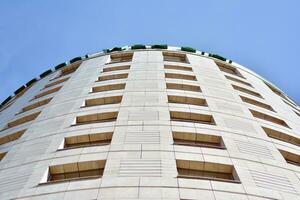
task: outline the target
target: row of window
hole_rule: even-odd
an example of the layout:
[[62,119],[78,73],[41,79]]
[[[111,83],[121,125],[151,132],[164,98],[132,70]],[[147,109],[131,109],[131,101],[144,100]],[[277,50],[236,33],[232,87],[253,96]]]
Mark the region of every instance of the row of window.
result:
[[[239,178],[234,168],[234,166],[230,165],[197,161],[181,160],[176,160],[177,169],[178,173],[178,178],[199,179],[205,179],[210,180],[223,181],[235,183],[240,183]],[[221,149],[226,149],[225,145],[221,136],[206,134],[202,134],[187,132],[176,132],[172,131],[174,145],[178,145],[198,147],[212,148]],[[213,125],[215,125],[215,121],[212,115],[195,113],[188,112],[184,112],[170,111],[170,115],[171,121],[198,123]],[[198,106],[208,106],[206,100],[202,98],[198,98],[182,96],[178,96],[168,95],[168,103],[173,103],[188,104]],[[167,89],[173,89],[186,90],[198,92],[201,92],[201,88],[198,86],[188,85],[182,84],[166,83]],[[172,76],[166,76],[166,78],[177,78],[189,80],[197,80],[195,76],[190,75],[187,77],[182,75]]]
[[[239,183],[239,179],[233,166],[215,163],[208,163],[196,161],[177,160],[178,178],[191,178],[215,180],[224,181],[235,182]],[[190,146],[211,148],[226,149],[222,137],[213,135],[181,132],[173,132],[174,145],[181,145]],[[83,135],[73,136],[65,138],[62,149],[79,148],[98,145],[109,145],[111,141],[113,133],[111,132],[107,132],[103,133],[98,133]],[[59,166],[53,166],[49,167],[49,172],[47,182],[71,180],[80,178],[97,178],[102,176],[104,168],[104,166],[97,168],[97,170],[102,170],[102,173],[90,172],[84,172],[95,169],[84,168],[87,170],[80,170],[80,167],[76,168],[71,171],[65,169],[62,171],[57,171],[54,169],[60,170],[67,166],[61,165]],[[279,150],[288,163],[296,165],[299,165],[299,160],[300,156],[283,150]],[[70,168],[73,164],[68,164]],[[88,161],[92,163],[96,161]],[[205,165],[211,165],[206,167]]]
[[[268,88],[274,93],[281,97],[282,101],[294,109],[292,109],[300,118],[300,111],[297,105],[290,100],[287,96],[270,84],[265,81],[263,81]],[[230,65],[216,61],[215,61],[221,71],[237,76],[244,79],[246,78],[234,67]],[[240,88],[239,86],[233,86],[235,89],[240,90],[251,95],[261,98],[264,98],[258,93],[244,88]],[[253,86],[249,83],[245,81],[225,75],[225,77],[229,80],[231,80],[245,85],[253,88]]]
[[[163,52],[164,61],[179,62],[185,63],[189,63],[185,54],[183,54],[172,52]],[[228,74],[234,75],[240,78],[245,79],[245,78],[236,68],[232,66],[219,61],[215,61],[220,70]],[[109,63],[123,62],[127,62],[132,61],[133,53],[125,53],[123,54],[114,54],[110,56],[111,59]],[[179,74],[166,73],[165,76],[167,78],[176,78],[190,80],[197,80],[195,76]],[[243,92],[263,99],[263,97],[258,93],[252,90],[247,89],[236,85],[232,85],[234,89]],[[293,104],[287,97],[272,86],[267,83],[266,84],[272,91],[280,96],[285,99],[287,104]],[[229,80],[234,81],[245,85],[250,87],[254,87],[250,83],[227,75],[224,76]],[[168,69],[175,69],[188,71],[192,71],[192,68],[187,67],[183,66],[178,66],[166,65],[165,68]],[[251,100],[253,103],[269,110],[274,111],[269,105],[258,102],[254,102]],[[300,117],[300,112],[295,105],[294,107],[296,110],[293,111]],[[118,75],[119,78],[126,78],[124,73],[123,76]],[[243,102],[246,98],[242,98]],[[246,100],[247,104],[250,102]],[[287,101],[291,103],[287,103]]]
[[[249,109],[253,116],[257,118],[261,119],[289,128],[289,126],[282,120],[278,118],[250,109]],[[244,96],[240,96],[241,100],[244,102],[275,112],[273,108],[269,105],[253,99]],[[236,90],[259,98],[264,99],[261,94],[252,90],[232,84],[232,87]],[[224,63],[223,66],[221,63],[217,63],[221,70],[227,73],[233,74],[243,78],[245,79],[237,70],[235,67],[229,71],[221,68],[224,67]],[[230,77],[229,79],[229,77],[225,75],[226,78],[233,81],[241,83],[248,86],[253,87],[251,84],[241,80]],[[231,67],[226,65],[226,69],[229,67]]]
[[[182,145],[200,147],[226,149],[226,148],[221,136],[212,135],[208,134],[201,134],[186,132],[172,132],[174,144],[178,145]],[[66,137],[63,141],[58,150],[64,150],[76,148],[80,148],[92,146],[96,146],[109,145],[112,139],[113,133],[111,132],[103,132],[101,133],[93,133],[81,135]]]
[[[14,92],[15,94],[15,96],[10,96],[1,103],[0,108],[0,112],[5,109],[9,107],[16,99],[24,94],[31,86],[38,81],[36,78],[34,78],[18,89]],[[61,69],[57,75],[56,79],[57,78],[67,75],[67,74],[71,73],[77,69],[82,62],[81,59],[76,58],[76,60],[72,59],[70,62],[71,64],[67,66],[65,65],[67,64],[63,63],[55,67],[56,70]],[[52,73],[52,71],[51,69],[42,73],[40,76],[41,79]],[[53,83],[50,83],[44,87],[46,88],[50,87],[53,85],[60,84],[58,83],[63,82],[67,80],[61,80],[52,84]]]
[[[58,91],[63,87],[61,86],[50,89],[47,89],[67,81],[70,77],[63,78],[59,79],[61,77],[63,77],[67,75],[76,71],[79,66],[80,66],[81,62],[76,62],[60,70],[59,74],[54,79],[50,80],[50,83],[46,84],[39,94],[35,95],[33,99],[29,100],[31,101],[48,95],[54,93]],[[42,111],[39,111],[22,117],[12,121],[8,122],[6,126],[3,130],[21,125],[34,120],[38,117],[41,112]],[[0,137],[0,145],[8,143],[14,141],[18,139],[25,133],[26,129],[25,129]],[[50,98],[44,99],[42,100],[29,105],[22,108],[20,112],[16,113],[16,115],[26,112],[45,105],[49,103],[52,99],[52,97],[48,97]],[[3,153],[0,152],[0,160],[5,156],[7,152]]]
[[[234,166],[215,163],[207,163],[195,161],[191,161],[177,160],[178,178],[196,178],[214,180],[235,182],[239,182],[238,178],[233,167]],[[60,165],[50,166],[48,172],[46,180],[42,181],[42,183],[81,179],[86,178],[98,178],[102,176],[105,164],[105,159],[100,161],[90,161],[82,163],[72,163]],[[178,132],[173,132],[174,145],[183,145],[200,147],[213,148],[225,149],[225,146],[221,137],[212,135]],[[105,132],[101,133],[96,133],[81,135],[66,137],[63,142],[59,150],[63,150],[93,146],[109,145],[111,141],[113,134],[112,132]],[[86,168],[82,166],[86,164]]]
[[[195,146],[207,147],[216,148],[226,148],[220,136],[211,136],[203,134],[187,133],[179,133],[173,132],[173,136],[174,144],[178,145]],[[213,117],[205,115],[200,117],[199,114],[190,113],[174,112],[170,112],[171,120],[179,121],[196,122],[214,124]],[[286,134],[263,127],[268,136],[277,139],[294,144],[298,146],[300,145],[300,139],[290,136]],[[289,127],[284,121],[278,118],[256,111],[252,109],[249,109],[253,116],[282,126]],[[300,165],[300,155],[298,155],[279,149],[280,152],[286,161],[291,164]],[[273,108],[269,105],[253,99],[240,95],[241,100],[244,102],[275,112]],[[203,176],[203,174],[207,174],[206,172],[183,169],[178,171],[180,176],[181,172],[184,177],[190,177],[202,178],[198,176]],[[252,90],[247,89],[236,85],[232,85],[234,89],[239,91],[260,98],[264,99],[260,94]],[[245,79],[236,69],[231,69],[224,66],[218,64],[221,71],[228,73],[233,74]],[[240,83],[246,86],[253,87],[250,83],[241,80],[227,75],[224,76],[229,80]],[[171,100],[171,102],[176,103],[182,103],[182,99],[187,97],[176,97],[180,100],[178,101]],[[221,176],[223,180],[224,178],[234,180],[232,173],[230,177],[226,176]],[[182,76],[176,76],[184,79]],[[203,140],[206,136],[207,140]],[[169,88],[172,89],[178,89],[176,88]],[[198,118],[194,117],[198,115]],[[202,139],[198,140],[198,137]]]
[[[300,139],[289,135],[266,127],[262,127],[266,134],[271,138],[289,143],[300,147]],[[252,109],[249,109],[251,113],[254,117],[274,123],[285,127],[290,128],[285,121],[276,117],[260,112],[256,111]],[[300,155],[299,155],[279,149],[279,151],[288,163],[300,166]],[[276,111],[269,105],[253,99],[239,95],[242,101],[268,110],[274,112]],[[297,107],[283,94],[275,88],[269,84],[265,82],[266,85],[276,94],[280,96],[285,103],[297,110]],[[247,94],[263,99],[263,97],[258,93],[252,90],[247,89],[236,85],[232,85],[234,89]],[[218,63],[219,68],[224,72],[228,73],[233,74],[242,78],[245,78],[235,69],[230,70],[227,68],[221,68],[225,66],[223,66]],[[225,75],[228,80],[234,81],[253,88],[253,86],[248,82]],[[300,117],[300,113],[294,110],[294,111]]]
[[[271,138],[272,138],[292,144],[297,145],[295,146],[300,146],[300,139],[289,135],[269,128],[263,127],[262,127],[266,134]],[[254,117],[268,121],[285,127],[290,128],[286,123],[286,122],[281,119],[250,109],[249,109],[252,114]],[[279,149],[279,151],[282,155],[288,164],[289,163],[295,165],[300,166],[300,155],[295,154],[284,150]],[[242,100],[243,101],[250,104],[275,112],[273,108],[269,105],[253,99],[247,98],[249,97],[240,96]],[[267,86],[275,93],[280,96],[285,103],[297,110],[297,107],[292,104],[287,97],[280,92],[272,86],[270,84],[266,83]],[[264,98],[258,93],[241,87],[235,86],[233,85],[234,89],[238,90],[245,93],[261,98]],[[226,78],[233,81],[252,87],[254,87],[252,85],[238,79],[230,78],[229,77],[225,75]],[[293,110],[299,117],[300,115],[297,111]]]
[[[179,132],[173,132],[173,136],[174,144],[177,145],[181,145],[199,147],[213,148],[220,149],[226,149],[226,148],[221,136],[210,135],[206,134],[189,133]],[[269,137],[286,142],[299,146],[300,146],[300,139],[285,134],[268,128],[263,127],[263,128]],[[300,166],[300,155],[283,150],[282,149],[278,149],[286,161],[287,163],[295,165]]]
[[[278,124],[289,128],[289,126],[282,120],[277,118],[257,111],[250,109],[250,111],[254,117],[258,118]],[[198,86],[191,85],[185,84],[167,83],[167,89],[174,89],[185,90],[196,91],[201,92],[201,88]],[[243,101],[249,104],[250,104],[273,111],[274,111],[272,107],[267,104],[261,102],[244,96],[240,96],[242,100]],[[175,78],[193,80],[197,80],[195,76],[189,75],[166,73],[166,77],[171,78]],[[233,85],[233,88],[241,92],[252,95],[257,97],[264,98],[258,93],[239,86]],[[181,96],[181,100],[178,96],[177,98],[179,102],[180,101],[182,102],[184,101]],[[95,93],[97,91],[96,87],[92,89]],[[174,102],[174,97],[167,97],[172,101],[172,98]],[[112,78],[119,78],[117,74],[115,77],[112,76]],[[126,67],[127,70],[131,67]],[[128,77],[128,73],[127,72],[126,77]],[[102,87],[106,87],[104,86],[99,86]],[[187,118],[184,120],[188,120]],[[104,90],[99,90],[102,91]]]
[[[40,113],[40,111],[33,113],[22,117],[7,123],[7,125],[5,129],[11,128],[34,120]],[[52,97],[45,99],[42,100],[29,105],[22,108],[20,112],[16,114],[16,115],[29,111],[47,104],[52,100]],[[29,101],[31,101],[59,91],[62,87],[63,86],[61,86],[45,91],[43,91],[35,96],[34,98]],[[48,88],[46,84],[45,88]]]
[[[187,58],[186,54],[171,52],[163,52],[163,57],[164,61],[177,62],[185,63],[189,63]],[[112,54],[110,55],[110,59],[108,63],[109,64],[124,62],[131,62],[133,57],[133,53],[120,53],[116,54]]]
[[[259,112],[251,109],[249,109],[253,116],[257,118],[258,118],[284,126],[288,128],[290,127],[281,119]],[[167,89],[176,89],[185,90],[196,91],[200,92],[201,90],[199,86],[195,86],[189,85],[170,83],[167,83]],[[274,112],[274,109],[269,105],[253,99],[244,96],[240,96],[240,97],[242,101],[262,108],[267,109]],[[173,78],[191,80],[197,80],[195,76],[191,75],[176,74],[170,73],[165,73],[167,79],[168,78]],[[236,85],[232,85],[235,90],[261,98],[263,98],[260,94],[254,91]]]
[[[64,164],[60,165],[50,166],[45,177],[40,184],[46,183],[50,183],[63,181],[72,180],[91,178],[101,178],[103,174],[106,160],[97,160],[95,161],[91,161],[72,163]],[[111,142],[113,134],[112,132],[106,132],[104,133],[93,133],[82,135],[72,136],[64,138],[63,142],[60,146],[58,150],[66,150],[76,148],[81,148],[85,147],[96,146],[109,145]],[[96,113],[87,115],[77,116],[74,125],[82,125],[92,123],[99,123],[115,121],[118,115],[118,112],[106,112],[104,113]],[[122,99],[122,96],[111,96],[109,97],[105,97],[89,99],[86,99],[83,107],[97,106],[101,105],[114,104],[120,103]],[[109,85],[99,86],[92,87],[92,92],[100,92],[114,90],[120,90],[125,88],[126,84],[113,84]],[[122,79],[128,77],[128,72],[123,74],[100,76],[97,81],[105,81],[115,79]],[[128,61],[132,59],[132,55],[125,55],[121,55],[111,56],[111,63],[118,62],[123,62]],[[103,69],[103,72],[117,71],[121,70],[125,70],[130,68],[130,66],[118,66],[116,67],[107,67]]]
[[[249,109],[249,110],[254,117],[271,122],[285,127],[288,128],[290,128],[284,120],[278,118],[261,112],[251,109]],[[246,103],[257,106],[258,107],[266,109],[270,111],[275,112],[275,110],[269,105],[253,99],[240,95],[241,100]],[[256,92],[239,86],[233,85],[232,85],[235,90],[258,97],[263,99],[263,98],[260,94]]]
[[[233,166],[224,164],[207,162],[196,161],[182,160],[176,160],[176,164],[178,173],[178,178],[205,179],[209,180],[224,181],[235,183],[240,183],[239,178]],[[45,177],[40,184],[47,183],[54,183],[58,182],[82,179],[101,178],[105,170],[106,160],[96,160],[94,161],[88,161],[82,162],[70,163],[59,165],[50,166],[47,172]]]
[[[236,183],[240,183],[240,181],[234,166],[225,164],[184,160],[176,160],[178,174],[178,178],[205,179],[210,180],[223,181]],[[100,178],[103,174],[106,160],[99,160],[97,161],[92,161],[64,164],[60,165],[50,166],[45,180],[41,183],[50,182],[54,182],[90,178]],[[226,148],[221,137],[212,135],[191,133],[173,132],[174,145],[181,145],[201,147],[224,149]],[[113,133],[107,132],[109,133],[100,133],[74,136],[65,138],[64,143],[64,149],[77,148],[98,145],[106,145],[110,144]],[[300,156],[283,150],[279,150],[287,162],[299,166]]]

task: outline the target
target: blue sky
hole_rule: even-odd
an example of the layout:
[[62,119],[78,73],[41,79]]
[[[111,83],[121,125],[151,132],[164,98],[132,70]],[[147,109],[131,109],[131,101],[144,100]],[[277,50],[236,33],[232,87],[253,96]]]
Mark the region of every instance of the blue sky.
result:
[[299,10],[300,1],[296,0],[277,1],[271,0],[253,0],[249,1],[235,0],[212,0],[208,1],[200,0],[152,0],[148,1],[136,0],[97,0],[42,0],[0,0],[0,98],[1,102],[23,84],[35,77],[45,70],[74,57],[99,51],[105,48],[135,44],[140,43],[144,44],[165,43],[176,46],[190,46],[203,51],[215,53],[231,59],[253,70],[273,83],[285,92],[299,104],[300,100],[299,56],[300,50],[300,14]]

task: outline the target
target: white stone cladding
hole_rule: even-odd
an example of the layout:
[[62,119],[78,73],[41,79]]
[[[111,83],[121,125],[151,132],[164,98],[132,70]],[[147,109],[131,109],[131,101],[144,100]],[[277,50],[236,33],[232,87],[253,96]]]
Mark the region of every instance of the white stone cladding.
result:
[[[0,162],[0,200],[12,199],[17,200],[55,199],[74,200],[115,199],[189,199],[222,200],[245,199],[249,200],[270,199],[292,200],[300,199],[300,167],[286,162],[279,149],[300,155],[299,146],[269,137],[261,127],[266,127],[300,138],[300,117],[256,75],[242,68],[237,68],[245,79],[221,71],[213,59],[187,52],[179,52],[186,54],[189,63],[163,61],[163,50],[134,50],[132,62],[124,62],[109,64],[109,54],[99,56],[84,60],[76,71],[64,77],[71,77],[67,80],[45,90],[63,86],[59,91],[31,101],[58,72],[53,73],[40,80],[35,84],[11,105],[0,113],[0,128],[5,128],[8,122],[41,111],[35,120],[0,131],[0,137],[25,129],[25,133],[17,140],[0,145],[0,152],[8,152]],[[236,183],[209,179],[179,178],[175,160],[183,160],[232,165],[241,183]],[[47,177],[47,170],[51,166],[97,160],[106,160],[103,176],[99,178],[65,181],[41,184]],[[172,132],[186,132],[221,136],[226,149],[173,145]],[[64,150],[59,150],[65,137],[113,131],[113,136],[110,144],[101,146],[89,146]],[[204,114],[213,116],[215,124],[210,124],[175,121],[170,119],[170,111]],[[76,125],[76,117],[104,112],[119,112],[116,121]],[[201,106],[168,102],[168,95],[192,97],[205,99],[208,106]],[[121,103],[86,107],[84,103],[86,99],[101,98],[112,96],[122,96]],[[288,127],[283,126],[252,116],[250,109],[284,120]],[[173,83],[200,86],[201,92],[184,90],[166,89],[166,83]],[[92,87],[126,83],[125,89],[92,93]],[[273,108],[275,112],[242,101],[240,95],[268,104]],[[51,101],[47,104],[16,115],[24,107],[52,96]],[[121,74],[128,73],[128,77],[114,80],[97,81],[99,76]],[[197,80],[189,80],[173,78],[165,78],[165,73],[171,73],[195,76]],[[232,84],[254,91],[262,95],[264,99],[233,89]],[[172,69],[165,69],[163,65],[174,65],[191,67],[193,71],[187,71]],[[129,65],[129,69],[104,72],[102,68]],[[252,87],[227,79],[224,75],[248,82]]]

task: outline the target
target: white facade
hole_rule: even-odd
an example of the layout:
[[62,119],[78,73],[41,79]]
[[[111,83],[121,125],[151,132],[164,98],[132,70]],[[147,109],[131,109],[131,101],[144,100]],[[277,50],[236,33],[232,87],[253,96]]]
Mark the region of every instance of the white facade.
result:
[[[19,138],[0,144],[0,152],[7,152],[0,162],[0,200],[15,199],[21,200],[42,199],[86,200],[99,199],[187,199],[223,200],[244,199],[250,200],[269,199],[300,199],[300,142],[300,115],[300,108],[272,91],[261,78],[244,68],[236,67],[241,76],[221,71],[215,61],[222,65],[234,66],[216,59],[194,53],[166,50],[141,49],[133,51],[129,50],[99,55],[84,59],[76,71],[58,78],[60,70],[54,72],[38,81],[8,107],[0,111],[0,139],[19,131],[26,130]],[[105,163],[103,176],[79,178],[50,180],[49,176],[52,166],[54,171],[80,173],[81,163],[86,163],[87,171],[96,166],[88,161],[100,161]],[[206,135],[207,142],[211,142],[209,135],[221,137],[223,146],[219,148],[199,143],[183,145],[174,144],[173,134],[183,134]],[[90,140],[84,147],[64,148],[65,137],[88,135]],[[105,145],[92,144],[92,134],[112,133],[112,140]],[[165,61],[162,51],[186,55],[188,63]],[[125,52],[133,52],[132,61],[110,63],[111,59],[110,55],[116,55]],[[212,177],[227,170],[226,166],[233,167],[234,180]],[[105,86],[125,83],[125,89],[107,89],[93,93],[92,87]],[[184,85],[200,86],[200,91],[190,91],[183,86],[183,89],[167,89],[165,85],[173,83],[174,88]],[[19,113],[22,108],[52,97],[47,104]],[[171,96],[193,98],[190,103],[186,98],[182,103],[171,102]],[[33,99],[36,95],[62,86],[58,91]],[[34,120],[22,123],[29,115],[40,112]],[[86,106],[87,99],[98,99],[95,106]],[[116,96],[122,98],[111,104],[104,101]],[[112,71],[102,69],[121,66],[130,66]],[[183,168],[187,170],[188,175],[178,173],[178,168]],[[256,101],[251,103],[243,101],[240,96]],[[207,172],[199,176],[191,169]],[[195,98],[205,100],[207,105],[196,102]],[[193,70],[182,70],[173,66],[187,67]],[[236,88],[242,88],[256,93],[250,94]],[[105,121],[101,121],[104,113],[110,113]],[[57,82],[57,84],[44,88],[47,84]],[[268,136],[264,129],[273,130]],[[112,113],[118,113],[115,120]],[[115,79],[120,74],[128,74],[119,77]],[[107,77],[98,81],[99,77]],[[174,115],[171,120],[170,111]]]

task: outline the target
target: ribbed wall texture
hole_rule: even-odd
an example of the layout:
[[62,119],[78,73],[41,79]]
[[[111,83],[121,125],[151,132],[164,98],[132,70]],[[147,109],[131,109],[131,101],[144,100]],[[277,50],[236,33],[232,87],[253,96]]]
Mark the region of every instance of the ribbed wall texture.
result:
[[270,199],[300,199],[300,108],[272,85],[245,68],[230,64],[219,59],[181,51],[166,50],[140,49],[101,54],[77,61],[61,68],[40,79],[2,108],[0,115],[0,200],[13,199],[17,200],[42,199],[86,200],[103,199],[189,199],[222,200],[245,199],[249,200]]

